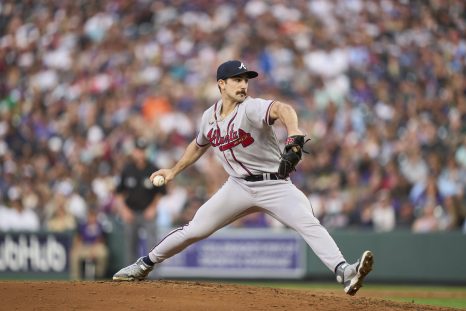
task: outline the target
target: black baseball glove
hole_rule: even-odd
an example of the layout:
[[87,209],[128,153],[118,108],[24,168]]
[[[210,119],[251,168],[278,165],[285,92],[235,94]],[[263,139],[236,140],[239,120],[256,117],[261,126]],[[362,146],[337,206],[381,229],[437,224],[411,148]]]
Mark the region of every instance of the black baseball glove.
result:
[[294,135],[287,138],[285,146],[284,151],[281,156],[281,160],[278,171],[279,178],[287,178],[292,171],[296,170],[296,166],[302,158],[302,152],[308,153],[303,150],[303,145],[311,139],[305,140],[305,135]]

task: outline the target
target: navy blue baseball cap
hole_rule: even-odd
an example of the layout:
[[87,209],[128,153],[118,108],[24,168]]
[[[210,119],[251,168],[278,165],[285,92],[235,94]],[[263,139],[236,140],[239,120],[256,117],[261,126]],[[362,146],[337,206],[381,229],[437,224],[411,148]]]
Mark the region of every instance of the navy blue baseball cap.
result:
[[244,63],[238,60],[231,60],[226,62],[225,62],[218,67],[217,72],[217,81],[220,80],[225,80],[232,77],[244,74],[246,74],[249,79],[258,77],[258,73],[254,71],[248,70]]

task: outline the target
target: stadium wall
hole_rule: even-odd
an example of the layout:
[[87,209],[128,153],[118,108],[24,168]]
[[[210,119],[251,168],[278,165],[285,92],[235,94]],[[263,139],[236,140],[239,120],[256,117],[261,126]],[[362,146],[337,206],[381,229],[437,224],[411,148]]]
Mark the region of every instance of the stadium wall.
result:
[[[333,276],[297,234],[291,230],[277,231],[262,229],[224,229],[205,240],[198,242],[166,262],[153,276],[165,278],[206,278],[285,279],[332,280]],[[335,231],[331,233],[348,261],[353,262],[367,248],[375,253],[375,270],[369,275],[370,281],[402,283],[466,284],[466,235],[459,232],[416,234],[398,231],[387,233],[378,233],[363,231]],[[41,232],[39,233],[0,233],[0,279],[69,279],[69,254],[72,243],[72,233],[61,234]],[[108,236],[108,243],[110,254],[109,277],[124,264],[121,231],[116,227]]]
[[[355,231],[336,231],[331,233],[348,261],[354,261],[366,249],[373,250],[375,257],[374,271],[368,276],[372,280],[387,282],[462,284],[466,284],[466,235],[459,232],[450,232],[415,234],[410,232],[400,231],[385,233],[379,233]],[[312,278],[328,277],[328,270],[309,249],[308,259],[307,278]]]

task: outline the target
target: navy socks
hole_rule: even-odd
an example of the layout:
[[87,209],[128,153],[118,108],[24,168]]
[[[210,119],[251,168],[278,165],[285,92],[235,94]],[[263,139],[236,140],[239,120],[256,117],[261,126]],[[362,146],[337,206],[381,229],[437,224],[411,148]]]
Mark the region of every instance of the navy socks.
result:
[[154,266],[156,264],[154,263],[150,260],[150,259],[148,255],[146,257],[145,255],[142,259],[144,263],[150,266]]

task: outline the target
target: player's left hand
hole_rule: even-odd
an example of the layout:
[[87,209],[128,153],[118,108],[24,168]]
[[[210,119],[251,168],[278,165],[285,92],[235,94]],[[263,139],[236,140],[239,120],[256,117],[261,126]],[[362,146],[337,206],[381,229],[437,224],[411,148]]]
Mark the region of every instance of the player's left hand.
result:
[[296,165],[298,164],[302,157],[302,152],[304,152],[303,147],[306,142],[311,139],[305,140],[305,135],[293,135],[288,137],[285,146],[284,151],[281,156],[281,160],[278,171],[279,178],[287,178],[290,174],[290,173],[296,169]]

